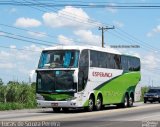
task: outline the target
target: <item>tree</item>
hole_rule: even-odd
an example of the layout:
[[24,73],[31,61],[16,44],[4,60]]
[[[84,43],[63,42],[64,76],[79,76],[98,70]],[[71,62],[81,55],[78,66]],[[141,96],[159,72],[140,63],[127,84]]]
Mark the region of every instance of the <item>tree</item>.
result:
[[141,88],[141,99],[139,100],[143,101],[144,99],[144,95],[149,89],[149,87],[145,86]]
[[0,86],[4,85],[3,84],[3,82],[1,78],[0,79]]

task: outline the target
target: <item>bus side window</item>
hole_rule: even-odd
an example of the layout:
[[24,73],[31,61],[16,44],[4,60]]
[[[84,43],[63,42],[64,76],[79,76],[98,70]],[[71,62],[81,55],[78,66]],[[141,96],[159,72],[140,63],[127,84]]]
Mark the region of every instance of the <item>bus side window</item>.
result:
[[98,52],[96,51],[90,50],[90,67],[99,67],[98,58]]
[[117,69],[121,69],[121,60],[119,55],[114,55],[115,65],[116,70]]
[[88,50],[83,50],[81,53],[79,63],[79,67],[78,82],[78,91],[82,91],[84,89],[88,79],[88,73],[89,63],[89,59]]
[[127,56],[121,56],[121,60],[122,68],[125,72],[128,72],[129,69],[128,64],[129,66],[128,61],[128,60]]

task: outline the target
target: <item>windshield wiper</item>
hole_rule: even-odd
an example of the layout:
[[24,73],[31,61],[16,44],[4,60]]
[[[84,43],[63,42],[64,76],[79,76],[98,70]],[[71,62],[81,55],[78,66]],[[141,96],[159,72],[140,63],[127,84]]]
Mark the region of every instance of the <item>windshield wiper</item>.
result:
[[67,90],[54,90],[57,92],[75,92],[77,90],[75,89],[71,89]]

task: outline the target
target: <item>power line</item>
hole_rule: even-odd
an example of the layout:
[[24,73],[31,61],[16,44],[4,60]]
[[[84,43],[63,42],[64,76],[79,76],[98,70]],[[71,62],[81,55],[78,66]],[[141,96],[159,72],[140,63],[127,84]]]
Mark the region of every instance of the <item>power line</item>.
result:
[[[3,1],[1,3],[0,1],[0,5],[7,5],[22,6],[32,6],[47,7],[58,7],[71,6],[85,8],[105,8],[109,7],[107,8],[123,9],[160,9],[160,5],[155,4],[155,3],[151,5],[151,2],[148,6],[148,4],[145,5],[143,2],[143,4],[139,4],[139,6],[137,2],[137,4],[129,3],[125,4],[127,3],[119,3],[112,5],[110,3],[104,4],[105,3],[101,4],[86,4],[76,3],[78,4],[72,3],[59,4],[51,3],[41,3],[36,1],[36,3],[32,3],[28,1],[24,2],[26,3],[17,2],[7,1],[8,2]],[[117,5],[118,4],[120,5]]]
[[[50,34],[42,33],[36,31],[32,31],[28,29],[21,28],[13,26],[8,25],[1,23],[0,22],[0,26],[2,26],[15,29],[23,31],[30,32],[37,34],[39,34],[52,38],[56,38],[58,37]],[[81,42],[79,41],[73,40],[73,42],[81,44],[85,43],[83,42]],[[51,43],[62,45],[63,44],[52,42],[48,42]],[[62,40],[67,40],[69,39],[62,38]],[[96,45],[91,45],[91,44],[89,45],[94,46]],[[44,42],[46,42],[45,40]],[[32,39],[33,39],[33,38],[32,37]],[[38,38],[38,40],[39,40],[39,39]],[[42,41],[42,40],[41,39],[41,41]]]
[[[144,43],[139,42],[136,40],[135,40],[129,36],[124,35],[120,33],[115,30],[114,32],[109,32],[111,31],[107,32],[122,40],[126,42],[128,42],[128,43],[133,45],[134,44],[140,44],[140,46],[143,50],[148,51],[154,51],[155,53],[155,48],[152,46],[150,46]],[[159,51],[160,51],[160,49],[156,49]],[[142,48],[141,46],[142,44]]]
[[[139,43],[142,44],[143,46],[143,43]],[[71,17],[70,14],[69,17]],[[27,0],[22,0],[25,1]],[[125,32],[124,30],[123,33]],[[149,48],[151,47],[150,45]],[[33,3],[32,1],[31,3]],[[50,8],[49,10],[51,10]],[[66,18],[68,18],[67,16]],[[93,20],[92,22],[94,22]],[[131,37],[130,35],[129,37]],[[36,9],[37,9],[37,8],[36,7]],[[46,12],[46,11],[45,10],[45,12]],[[75,19],[75,21],[76,21],[76,20]],[[83,21],[83,23],[84,23],[84,22]],[[133,37],[132,36],[132,38],[133,38]],[[159,49],[158,48],[158,50],[159,50]]]
[[52,46],[52,45],[41,43],[36,42],[29,40],[19,38],[11,36],[5,35],[0,35],[1,36],[7,38],[13,39],[26,42],[31,43],[37,44],[40,45],[48,46]]
[[[87,22],[84,22],[84,18],[76,15],[72,13],[71,14],[71,15],[66,14],[65,12],[61,12],[61,16],[62,14],[66,19],[73,20],[80,23],[89,25],[93,27],[93,26],[97,26],[97,28],[100,24],[100,23],[96,21],[89,18],[88,17]],[[55,9],[54,7],[54,11],[52,7],[52,9],[46,8],[48,7],[43,7],[43,10],[45,8],[46,9],[54,12],[57,13],[58,9]],[[45,9],[45,11],[40,9],[34,8],[35,9],[43,12],[47,12]],[[36,4],[38,2],[39,3],[41,2],[36,1]],[[33,2],[29,2],[33,4],[35,3]],[[29,6],[27,6],[31,8],[33,7]],[[25,1],[26,3],[26,0],[22,0]],[[77,19],[79,20],[76,20]]]
[[0,32],[11,35],[16,36],[27,39],[37,41],[39,41],[51,44],[59,44],[57,43],[51,42],[37,39],[33,38],[27,37],[20,35],[15,34],[3,31],[0,30]]
[[[143,42],[142,43],[138,40],[137,42],[137,39],[131,35],[127,32],[123,31],[125,30],[120,30],[120,28],[117,29],[119,30],[125,34],[127,37],[128,35],[127,39],[129,36],[130,39],[128,40],[132,40],[131,39],[135,41],[135,42],[139,44],[148,46],[149,50],[151,49],[149,48],[153,48],[153,50],[155,50],[153,46],[149,45],[148,44]],[[92,20],[91,19],[92,24],[93,22],[97,22],[98,21]],[[68,17],[65,18],[72,17],[69,15],[67,15]],[[63,13],[63,15],[66,15],[66,14]],[[106,25],[104,23],[101,24]],[[159,50],[160,50],[160,49],[156,48]],[[25,1],[27,0],[22,0]],[[119,32],[117,32],[118,33],[119,35]],[[51,10],[50,8],[49,10]],[[136,39],[136,41],[134,40]],[[75,15],[74,14],[74,16],[75,16]],[[73,20],[74,20],[74,19],[73,18]],[[90,20],[90,19],[89,18],[89,20]],[[75,19],[75,21],[76,21],[76,20]],[[120,35],[121,35],[122,34],[120,34]]]
[[[0,26],[2,26],[15,29],[23,31],[30,32],[37,34],[43,35],[51,38],[55,38],[57,37],[49,34],[43,33],[41,33],[36,31],[32,31],[28,29],[20,28],[8,25],[0,23]],[[66,39],[64,38],[64,40],[68,40]],[[50,42],[48,43],[52,43],[54,42]],[[45,40],[44,42],[46,42]],[[79,43],[81,43],[80,41]],[[41,41],[42,41],[42,40],[41,39]],[[76,41],[75,40],[75,42],[76,42]],[[78,44],[78,41],[77,42]]]
[[103,31],[102,32],[102,47],[104,47],[104,32],[105,30],[114,29],[116,27],[112,26],[114,27],[110,27],[106,26],[107,27],[99,27],[99,30]]
[[117,28],[119,31],[125,34],[125,36],[127,36],[131,39],[132,39],[136,42],[142,45],[148,46],[148,48],[152,48],[153,50],[158,49],[156,50],[160,50],[159,48],[155,47],[154,47],[151,45],[150,45],[147,43],[138,39],[132,35],[127,32],[126,32],[123,30],[119,28]]

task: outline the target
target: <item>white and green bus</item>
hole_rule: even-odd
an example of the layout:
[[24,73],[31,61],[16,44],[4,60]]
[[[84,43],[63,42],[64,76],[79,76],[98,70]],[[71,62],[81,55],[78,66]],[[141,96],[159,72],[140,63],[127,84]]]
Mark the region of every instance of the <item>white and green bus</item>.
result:
[[53,108],[54,112],[59,112],[61,109],[65,111],[71,108],[83,108],[89,111],[102,109],[103,106],[113,104],[122,107],[128,107],[133,105],[134,99],[135,87],[139,82],[141,78],[140,69],[140,59],[137,57],[128,55],[124,55],[116,52],[110,51],[107,49],[99,47],[69,46],[57,46],[43,50],[39,62],[38,69],[36,70],[37,74],[37,81],[36,85],[37,101],[38,107],[48,107]]

